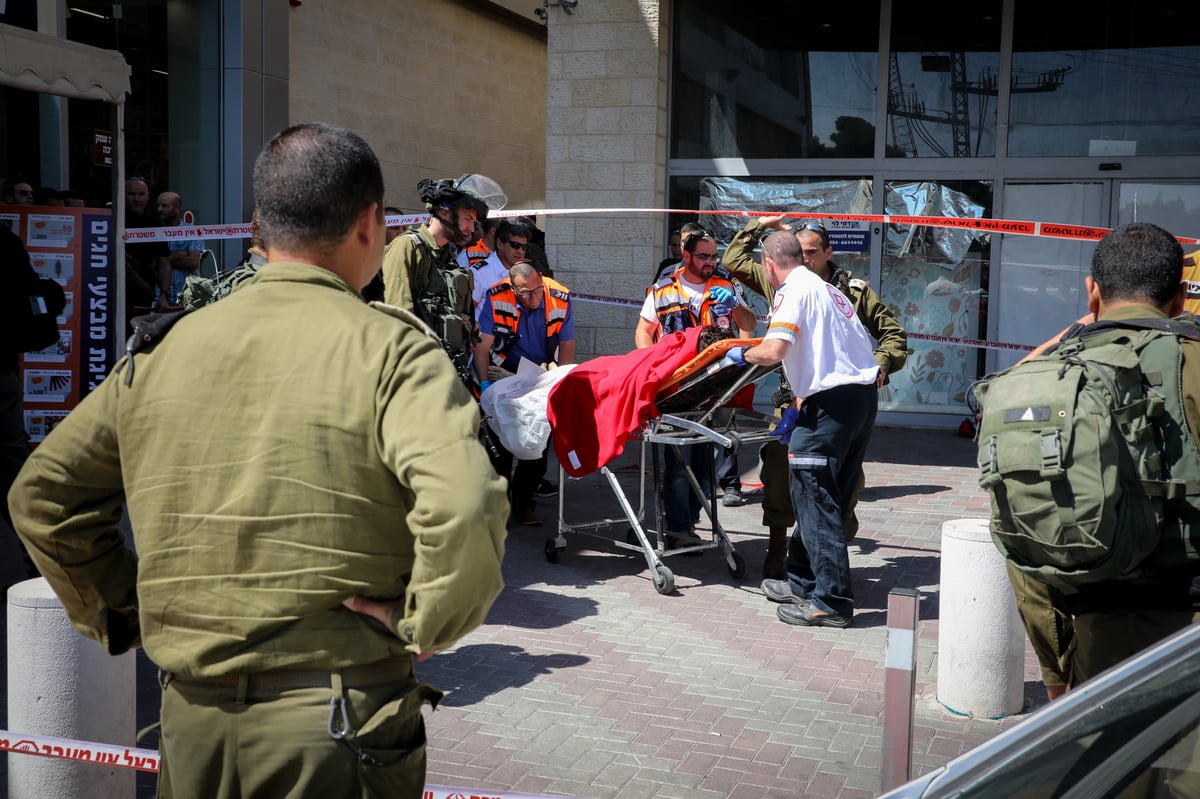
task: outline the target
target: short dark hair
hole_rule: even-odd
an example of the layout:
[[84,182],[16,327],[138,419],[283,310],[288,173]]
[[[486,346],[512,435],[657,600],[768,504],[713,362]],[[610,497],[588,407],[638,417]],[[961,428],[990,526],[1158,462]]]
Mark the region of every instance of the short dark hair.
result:
[[681,236],[689,236],[696,233],[702,232],[706,232],[704,227],[698,223],[694,222],[690,222],[682,224],[678,231]]
[[497,241],[507,241],[513,236],[524,237],[527,241],[531,238],[532,232],[529,226],[523,222],[506,219],[500,223],[496,230],[495,236]]
[[830,240],[828,231],[825,226],[819,223],[808,220],[802,220],[799,225],[794,228],[794,233],[797,237],[806,232],[810,232],[815,234],[820,238],[822,249],[828,249],[830,246]]
[[321,123],[303,123],[279,132],[264,148],[256,160],[253,175],[253,189],[261,220],[262,236],[269,246],[286,250],[330,250],[345,238],[359,213],[372,203],[379,203],[378,218],[383,219],[384,182],[378,159],[367,143],[353,132]]
[[1160,309],[1166,308],[1177,294],[1182,279],[1183,257],[1182,246],[1167,230],[1150,223],[1131,223],[1112,230],[1099,241],[1092,257],[1092,277],[1098,285],[1101,300],[1105,302],[1147,300]]
[[764,257],[769,257],[783,268],[791,268],[803,264],[803,248],[798,236],[790,234],[782,235],[773,232],[761,240],[762,250]]
[[700,227],[699,231],[693,231],[691,235],[684,241],[682,247],[685,252],[690,253],[694,253],[696,247],[699,242],[703,240],[710,240],[717,244],[715,236],[704,228]]

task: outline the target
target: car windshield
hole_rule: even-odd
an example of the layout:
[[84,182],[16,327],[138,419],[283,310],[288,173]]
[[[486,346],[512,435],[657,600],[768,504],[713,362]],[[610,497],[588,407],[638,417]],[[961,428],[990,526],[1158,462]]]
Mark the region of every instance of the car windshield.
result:
[[1139,682],[1080,714],[1071,722],[989,770],[986,777],[976,780],[955,795],[975,799],[1030,799],[1046,797],[1093,799],[1116,796],[1143,799],[1200,799],[1200,739],[1196,733],[1200,714],[1200,652],[1194,652],[1181,663]]

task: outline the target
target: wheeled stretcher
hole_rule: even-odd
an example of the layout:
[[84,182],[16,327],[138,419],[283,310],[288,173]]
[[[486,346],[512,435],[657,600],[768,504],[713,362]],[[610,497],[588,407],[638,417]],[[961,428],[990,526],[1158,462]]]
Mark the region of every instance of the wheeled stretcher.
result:
[[[638,474],[638,503],[635,510],[609,463],[600,468],[624,515],[584,522],[566,519],[568,477],[560,463],[557,534],[544,545],[548,561],[557,563],[569,532],[611,539],[611,527],[629,525],[623,540],[612,539],[615,546],[643,554],[657,591],[665,595],[675,591],[674,575],[663,561],[665,557],[721,548],[731,576],[739,580],[746,572],[744,559],[738,554],[719,521],[714,491],[705,496],[687,458],[679,451],[687,479],[711,524],[710,540],[668,536],[661,493],[658,444],[666,447],[707,446],[710,452],[707,461],[709,485],[715,487],[715,464],[718,451],[741,445],[761,443],[769,439],[777,417],[745,407],[733,407],[728,404],[751,385],[777,370],[779,366],[738,365],[723,359],[726,351],[735,346],[752,346],[762,339],[725,339],[712,344],[681,367],[658,386],[654,404],[658,412],[628,438],[640,442]],[[648,527],[644,512],[648,444],[650,450],[656,514],[652,526]]]

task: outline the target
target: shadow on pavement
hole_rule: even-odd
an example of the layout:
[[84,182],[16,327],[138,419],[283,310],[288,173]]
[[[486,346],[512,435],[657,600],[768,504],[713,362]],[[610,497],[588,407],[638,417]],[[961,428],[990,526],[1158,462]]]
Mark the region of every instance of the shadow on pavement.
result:
[[476,644],[463,646],[418,665],[417,672],[420,679],[436,686],[445,692],[446,696],[441,704],[452,707],[461,707],[476,704],[505,689],[523,686],[540,676],[549,674],[556,670],[584,665],[591,660],[585,656],[563,654],[533,655],[513,645],[489,644]]
[[869,486],[863,489],[858,496],[859,501],[868,502],[885,499],[892,499],[919,494],[935,494],[952,491],[952,487],[945,485],[917,484],[919,485],[897,485],[873,487]]

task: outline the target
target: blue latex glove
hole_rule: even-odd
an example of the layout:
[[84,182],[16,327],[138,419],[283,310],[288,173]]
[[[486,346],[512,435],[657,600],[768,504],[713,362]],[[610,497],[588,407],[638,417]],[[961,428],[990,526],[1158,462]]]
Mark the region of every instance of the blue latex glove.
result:
[[723,286],[715,286],[709,290],[709,297],[715,304],[722,305],[726,305],[732,307],[734,303],[734,293],[729,287]]
[[778,423],[772,432],[772,435],[778,437],[781,443],[787,444],[799,418],[799,410],[794,407],[790,406],[784,410]]
[[480,394],[482,395],[494,382],[489,380],[485,380],[480,382]]
[[744,355],[745,347],[740,346],[734,347],[727,350],[722,361],[737,365],[745,365],[747,362]]

